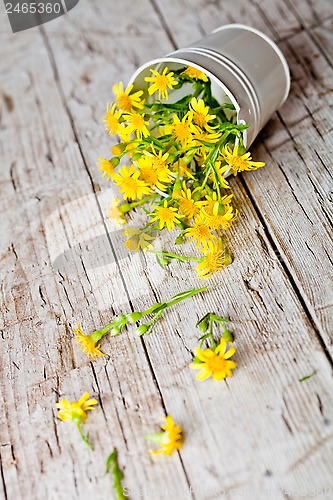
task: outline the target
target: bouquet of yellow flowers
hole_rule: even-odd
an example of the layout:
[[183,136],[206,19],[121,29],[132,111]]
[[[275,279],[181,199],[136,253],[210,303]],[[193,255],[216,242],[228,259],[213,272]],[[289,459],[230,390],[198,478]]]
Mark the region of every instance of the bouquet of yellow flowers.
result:
[[[233,197],[226,177],[231,173],[235,175],[246,170],[255,170],[265,163],[252,161],[250,152],[246,152],[243,134],[249,125],[237,123],[237,114],[233,104],[218,102],[212,94],[211,82],[207,75],[198,69],[188,66],[170,72],[166,66],[161,73],[151,68],[151,76],[146,77],[147,87],[133,92],[133,84],[124,90],[122,82],[113,86],[116,101],[108,106],[103,120],[110,135],[118,135],[120,140],[112,149],[112,159],[98,158],[99,168],[118,188],[123,198],[113,200],[109,216],[121,224],[126,223],[125,214],[139,206],[143,208],[148,218],[146,225],[140,229],[128,227],[125,231],[128,248],[153,251],[161,265],[167,265],[173,258],[182,262],[192,260],[197,262],[196,270],[200,277],[206,277],[230,264],[232,260],[221,234],[230,227],[238,214],[232,203]],[[169,231],[177,228],[179,232],[174,243],[180,245],[187,239],[194,241],[201,256],[195,257],[151,249],[156,232],[165,228]],[[125,164],[125,158],[130,159],[130,164]]]

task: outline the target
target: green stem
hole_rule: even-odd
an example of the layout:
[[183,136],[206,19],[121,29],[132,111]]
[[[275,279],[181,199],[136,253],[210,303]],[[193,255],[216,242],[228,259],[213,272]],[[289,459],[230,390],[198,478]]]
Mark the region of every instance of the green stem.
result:
[[156,194],[155,194],[148,196],[144,197],[140,200],[133,202],[129,203],[125,203],[121,205],[119,205],[119,208],[122,213],[126,213],[128,212],[135,207],[143,205],[151,200],[156,198],[158,195]]
[[201,287],[203,288],[189,290],[185,292],[182,292],[176,295],[167,301],[166,300],[166,304],[168,304],[168,307],[176,304],[185,299],[207,290],[207,287]]
[[92,452],[93,450],[93,448],[88,439],[88,437],[83,434],[80,424],[77,424],[77,428],[83,441]]
[[201,260],[201,258],[197,258],[190,256],[186,256],[178,255],[173,253],[162,251],[152,250],[147,251],[156,255],[161,255],[164,257],[172,259],[176,259],[180,261],[180,262],[191,261],[195,261],[200,262]]
[[213,335],[213,320],[211,316],[210,315],[209,324],[209,331],[210,335],[211,343],[212,350],[215,350],[217,346],[216,342]]

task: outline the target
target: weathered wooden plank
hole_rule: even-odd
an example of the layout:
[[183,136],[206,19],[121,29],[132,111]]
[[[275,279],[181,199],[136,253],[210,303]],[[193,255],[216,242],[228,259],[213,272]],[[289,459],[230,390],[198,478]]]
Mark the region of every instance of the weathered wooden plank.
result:
[[327,18],[333,16],[332,2],[329,0],[283,0],[287,8],[290,8],[290,10],[304,27],[309,28],[318,24],[319,25]]
[[[329,242],[330,238],[326,215],[331,209],[327,196],[330,191],[331,179],[327,164],[317,149],[330,150],[332,142],[331,133],[327,132],[331,127],[330,112],[325,112],[325,119],[321,121],[316,118],[316,113],[323,108],[331,106],[332,94],[325,91],[333,80],[333,70],[306,32],[294,36],[281,45],[291,68],[293,82],[290,96],[280,112],[279,117],[285,132],[279,126],[278,137],[274,138],[274,128],[271,136],[267,137],[266,151],[256,148],[252,149],[258,158],[262,153],[269,164],[280,163],[279,151],[283,148],[285,163],[290,165],[289,153],[294,159],[289,178],[282,179],[283,173],[279,174],[279,179],[275,185],[275,176],[266,168],[257,174],[244,176],[245,181],[249,187],[254,200],[278,247],[280,253],[298,285],[328,348],[332,351],[331,325],[332,317],[330,306],[332,293],[331,275],[329,271],[331,266]],[[282,204],[275,209],[277,197],[282,192],[289,193],[288,200],[291,213],[297,214],[297,228],[295,218],[292,232]],[[167,24],[178,42],[178,25],[175,21]],[[276,194],[273,198],[263,179],[269,178]],[[313,231],[313,221],[308,221],[307,211],[315,217],[316,232]],[[304,170],[300,186],[296,176],[300,168]],[[173,19],[170,4],[167,19]],[[267,126],[274,127],[276,119]],[[260,4],[259,16],[264,5]],[[317,286],[313,289],[313,281],[317,282]],[[294,186],[291,194],[290,184]],[[269,155],[270,147],[274,152]],[[304,267],[304,260],[309,265]],[[296,178],[290,182],[290,177]],[[266,143],[264,131],[263,138]],[[319,253],[321,258],[317,259]]]
[[[86,240],[93,240],[105,234],[104,223],[67,114],[55,83],[48,56],[41,35],[15,34],[18,51],[30,43],[31,52],[22,50],[21,59],[16,52],[16,65],[8,69],[5,75],[5,91],[12,104],[5,109],[2,115],[1,149],[6,152],[1,171],[4,192],[1,221],[6,220],[1,245],[1,317],[2,342],[0,386],[4,403],[1,413],[1,458],[3,487],[9,499],[28,498],[103,498],[112,491],[110,476],[103,479],[105,461],[115,444],[120,450],[119,463],[126,468],[126,485],[133,490],[151,481],[166,489],[170,476],[184,489],[187,484],[180,460],[176,458],[162,469],[149,458],[143,436],[150,431],[164,411],[142,344],[132,337],[115,339],[109,357],[92,365],[72,342],[69,327],[81,319],[88,330],[108,321],[112,309],[117,313],[124,309],[127,298],[118,266],[111,262],[105,261],[101,272],[84,268],[84,263],[75,261],[74,274],[62,276],[51,267],[56,255]],[[60,397],[78,398],[86,389],[99,398],[101,407],[88,419],[87,426],[97,451],[93,456],[86,450],[72,427],[57,420],[54,404]]]
[[[188,478],[198,498],[210,498],[224,488],[233,499],[248,489],[251,498],[266,498],[269,491],[277,498],[284,498],[280,488],[295,491],[295,496],[328,484],[331,425],[328,419],[332,401],[328,388],[331,383],[331,371],[315,333],[287,278],[258,218],[240,183],[232,181],[243,214],[229,234],[230,243],[235,255],[235,263],[223,273],[209,281],[213,289],[202,298],[195,298],[169,314],[152,335],[144,340],[166,408],[185,427],[187,443],[181,454]],[[89,62],[92,56],[76,46],[71,48],[80,28],[72,18],[72,36],[66,42],[46,29],[50,46],[84,157],[90,166],[96,145],[95,119],[91,119],[92,111],[103,113],[103,100],[108,99],[110,82],[125,78],[130,68],[121,68],[116,57],[112,68],[107,68],[108,55],[117,49],[111,40],[107,45],[103,34],[85,32],[85,37],[94,51],[94,63]],[[239,371],[227,384],[197,384],[187,365],[196,342],[195,321],[209,309],[215,310],[232,318],[237,339]],[[121,266],[130,295],[136,307],[143,307],[154,300],[154,295],[163,298],[189,287],[199,285],[195,275],[187,266],[181,268],[176,263],[164,272],[157,266],[150,255],[145,263],[137,258]],[[139,62],[168,51],[171,47],[166,40],[160,47],[160,36],[154,33],[136,40],[135,52]],[[80,64],[87,70],[90,66],[89,81],[94,80],[97,67],[101,96],[95,93],[96,84],[76,85],[82,70]],[[132,295],[132,287],[139,282],[152,291],[149,296]],[[315,369],[319,370],[316,376],[301,384],[298,380]],[[100,6],[100,19],[108,20],[108,8]],[[175,14],[169,29],[180,25]],[[106,149],[108,144],[100,133],[98,140]],[[148,55],[146,41],[150,36],[150,46]],[[121,337],[110,342],[111,350],[114,342],[121,341]],[[92,15],[92,26],[99,21]],[[152,481],[152,487],[159,487]]]
[[[333,66],[332,45],[333,47],[333,20],[330,19],[312,31],[311,34],[313,38],[318,44],[318,48],[322,50],[322,53],[330,65]],[[324,90],[328,94],[332,92],[332,86],[328,88]]]

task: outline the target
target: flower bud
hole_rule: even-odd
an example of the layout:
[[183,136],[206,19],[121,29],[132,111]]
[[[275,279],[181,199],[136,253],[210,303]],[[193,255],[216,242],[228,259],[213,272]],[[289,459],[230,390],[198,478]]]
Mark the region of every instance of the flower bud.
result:
[[143,324],[139,326],[136,330],[136,331],[140,337],[141,336],[144,335],[147,331],[149,327],[147,324]]
[[208,320],[205,320],[203,321],[198,324],[198,328],[199,328],[202,333],[203,331],[203,333],[207,331],[209,324],[208,325]]
[[186,165],[190,163],[193,159],[193,155],[185,155],[182,159],[182,160]]
[[143,314],[140,312],[135,312],[131,313],[128,317],[130,322],[133,323],[134,323],[138,321],[142,318]]
[[183,243],[184,243],[184,235],[182,232],[175,240],[175,245],[179,245]]
[[119,157],[115,156],[116,157],[113,157],[110,161],[111,164],[114,168],[118,166],[120,162],[120,161]]
[[140,153],[136,153],[132,156],[132,160],[135,161],[137,161],[141,158],[142,154]]
[[124,143],[120,143],[115,145],[111,148],[111,151],[114,156],[118,156],[119,155],[124,151],[125,147],[126,147]]
[[113,327],[110,332],[111,337],[112,336],[115,336],[119,334],[120,333],[120,329],[117,325],[116,327]]

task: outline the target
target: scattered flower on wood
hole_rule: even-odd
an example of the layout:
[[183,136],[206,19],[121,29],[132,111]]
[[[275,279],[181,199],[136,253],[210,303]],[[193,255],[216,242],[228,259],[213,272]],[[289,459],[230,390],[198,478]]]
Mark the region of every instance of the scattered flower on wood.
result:
[[[103,176],[111,180],[118,188],[124,202],[113,200],[108,216],[121,225],[130,211],[142,207],[148,219],[146,226],[139,228],[143,236],[148,228],[150,238],[160,230],[180,231],[175,240],[176,245],[189,240],[194,240],[197,250],[205,256],[182,259],[178,258],[180,262],[191,260],[199,262],[196,270],[200,278],[207,278],[231,263],[232,259],[224,240],[224,232],[236,221],[238,211],[233,204],[233,193],[225,176],[262,167],[265,163],[253,161],[250,152],[246,152],[244,145],[244,132],[249,125],[237,124],[237,112],[232,104],[219,102],[213,97],[210,78],[198,68],[184,66],[170,71],[167,67],[150,70],[150,75],[145,78],[146,88],[136,89],[133,84],[125,90],[122,82],[113,86],[115,101],[108,105],[103,119],[108,133],[119,136],[119,142],[112,147],[111,159],[99,158],[98,164]],[[126,228],[132,241],[127,244],[128,248],[135,251],[150,250],[153,239],[143,237],[139,240]],[[159,264],[167,265],[170,259],[155,251]],[[182,88],[181,95],[176,93]]]
[[[211,377],[216,380],[221,380],[232,376],[232,370],[236,368],[236,363],[230,359],[236,351],[236,347],[229,345],[233,342],[233,337],[230,331],[226,328],[225,324],[228,320],[212,313],[208,313],[198,321],[197,326],[203,334],[199,339],[200,347],[194,349],[195,355],[193,361],[190,365],[191,369],[200,370],[196,378],[201,381]],[[218,323],[223,329],[223,334],[218,344],[216,341],[213,334],[213,329],[214,323]],[[203,344],[209,340],[211,347],[203,349]]]
[[89,399],[90,395],[88,392],[85,392],[82,397],[78,401],[70,402],[64,399],[57,403],[55,405],[58,410],[58,417],[62,420],[69,420],[73,421],[77,428],[83,441],[87,445],[89,449],[93,450],[93,449],[89,441],[89,436],[84,435],[81,428],[81,424],[86,420],[87,416],[87,412],[94,409],[94,406],[98,404],[98,401],[95,399]]
[[162,447],[156,451],[148,450],[151,455],[164,454],[168,456],[172,455],[175,450],[177,451],[180,450],[183,444],[182,430],[181,426],[176,424],[173,419],[169,414],[165,419],[166,423],[161,426],[162,432],[160,432],[146,436],[146,439],[158,444]]
[[182,301],[206,290],[206,287],[195,289],[191,289],[177,294],[164,302],[155,303],[147,309],[143,311],[135,311],[130,313],[117,315],[111,322],[101,329],[95,331],[88,335],[84,334],[79,323],[77,329],[73,329],[76,335],[75,340],[88,357],[95,357],[104,355],[100,348],[100,341],[104,335],[109,334],[113,336],[120,334],[124,327],[129,323],[137,323],[145,316],[150,316],[146,323],[143,323],[139,326],[137,326],[136,331],[139,336],[150,333],[166,309],[173,306]]

